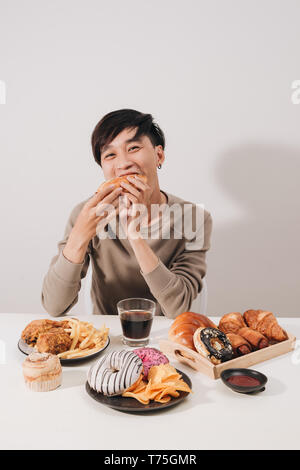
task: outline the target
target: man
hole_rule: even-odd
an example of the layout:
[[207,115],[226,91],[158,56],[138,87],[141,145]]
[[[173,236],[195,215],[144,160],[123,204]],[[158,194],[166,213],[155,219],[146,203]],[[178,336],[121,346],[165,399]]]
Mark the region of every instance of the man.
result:
[[[106,180],[130,174],[144,175],[146,182],[138,176],[127,178],[129,182],[123,182],[120,188],[105,186],[87,200],[77,204],[71,213],[65,231],[64,237],[58,244],[58,253],[52,260],[47,274],[44,279],[42,291],[42,304],[50,315],[59,316],[67,312],[76,304],[81,286],[81,279],[85,277],[90,261],[93,269],[91,294],[94,314],[117,314],[116,304],[121,299],[133,297],[148,298],[157,302],[156,314],[174,318],[181,313],[189,310],[192,302],[202,289],[202,279],[206,273],[205,255],[210,246],[212,219],[209,212],[202,210],[202,221],[196,230],[202,233],[201,244],[196,234],[189,237],[182,233],[182,222],[186,203],[191,209],[193,223],[197,218],[196,213],[198,209],[195,205],[166,192],[160,190],[157,172],[157,168],[161,168],[165,158],[165,140],[163,132],[153,120],[151,114],[146,114],[130,109],[123,109],[109,113],[97,124],[92,135],[92,147],[95,160],[102,168]],[[165,228],[164,211],[174,236],[166,236]],[[118,223],[126,237],[121,237],[114,228],[112,220]],[[141,213],[139,220],[134,209],[142,206],[148,211]],[[176,214],[171,222],[170,209],[175,209]],[[157,237],[157,228],[159,223],[163,233]],[[183,210],[178,217],[178,208]],[[149,237],[149,228],[153,236]],[[108,207],[116,210],[108,211]],[[161,212],[160,207],[166,210]]]

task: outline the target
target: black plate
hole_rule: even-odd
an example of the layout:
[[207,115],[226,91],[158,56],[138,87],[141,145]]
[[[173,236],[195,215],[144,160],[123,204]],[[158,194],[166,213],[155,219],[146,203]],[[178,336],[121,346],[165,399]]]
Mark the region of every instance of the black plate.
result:
[[[107,341],[103,348],[98,351],[91,354],[87,356],[76,358],[64,359],[60,359],[61,364],[63,365],[67,365],[77,363],[81,363],[92,359],[96,357],[100,354],[107,348],[110,343],[110,339],[108,335]],[[20,339],[18,343],[18,347],[21,352],[27,355],[28,355],[33,352],[38,352],[34,348],[30,346],[21,338]]]
[[[148,405],[144,405],[134,398],[128,397],[117,396],[109,397],[97,392],[93,390],[86,381],[86,390],[89,395],[97,401],[104,405],[108,406],[117,410],[128,412],[141,412],[159,410],[176,405],[186,398],[189,394],[189,392],[179,391],[180,396],[176,397],[172,397],[170,401],[166,403],[162,403],[156,402],[151,400]],[[186,382],[189,387],[192,388],[192,384],[190,378],[184,373],[177,369],[176,370],[181,376],[182,374],[182,379]]]
[[[257,371],[252,369],[240,368],[233,368],[222,371],[220,376],[224,384],[233,390],[240,393],[251,393],[265,390],[264,386],[268,380],[265,375]],[[246,387],[233,384],[228,382],[228,378],[235,375],[244,375],[258,379],[260,382],[260,384],[256,386],[252,386]]]

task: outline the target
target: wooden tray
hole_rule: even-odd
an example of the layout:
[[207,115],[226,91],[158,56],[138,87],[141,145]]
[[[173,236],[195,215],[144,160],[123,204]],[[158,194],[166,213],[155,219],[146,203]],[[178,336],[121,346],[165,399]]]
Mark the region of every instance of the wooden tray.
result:
[[219,378],[222,371],[231,368],[247,368],[253,365],[281,355],[293,350],[295,346],[296,337],[288,333],[288,339],[279,343],[267,347],[262,349],[217,365],[212,364],[209,360],[205,358],[198,353],[182,345],[169,340],[161,340],[159,344],[160,346],[160,350],[167,355],[175,358],[180,362],[189,366],[196,370],[201,372],[214,379]]

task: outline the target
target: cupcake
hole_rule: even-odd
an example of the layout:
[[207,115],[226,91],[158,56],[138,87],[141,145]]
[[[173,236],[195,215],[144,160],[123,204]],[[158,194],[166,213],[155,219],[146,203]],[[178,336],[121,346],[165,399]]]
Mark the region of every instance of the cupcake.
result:
[[23,373],[26,385],[33,391],[48,391],[56,389],[61,383],[62,370],[59,358],[55,355],[48,353],[43,353],[33,352],[27,357],[23,363]]

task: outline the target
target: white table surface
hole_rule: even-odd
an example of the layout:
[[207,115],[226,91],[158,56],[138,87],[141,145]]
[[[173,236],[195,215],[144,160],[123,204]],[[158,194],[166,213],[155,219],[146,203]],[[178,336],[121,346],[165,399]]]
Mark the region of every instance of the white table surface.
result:
[[[2,313],[0,317],[0,340],[4,341],[6,354],[4,363],[0,365],[1,376],[0,417],[0,449],[186,449],[300,449],[300,361],[294,361],[296,354],[292,352],[252,367],[268,376],[268,381],[265,391],[255,395],[245,395],[236,393],[227,388],[220,379],[213,380],[171,359],[172,364],[188,374],[193,384],[193,393],[177,406],[154,413],[129,414],[106,407],[92,399],[85,391],[86,374],[92,362],[76,366],[63,367],[63,385],[54,391],[43,393],[32,392],[25,387],[21,366],[25,356],[17,349],[17,342],[24,327],[32,320],[47,317],[47,315],[13,314]],[[111,344],[106,351],[122,348],[120,323],[117,316],[87,316],[78,318],[90,321],[97,327],[105,323],[110,329]],[[156,317],[153,322],[151,346],[157,347],[160,339],[167,338],[167,332],[172,321],[162,317]],[[300,339],[300,318],[279,318],[280,325]]]

